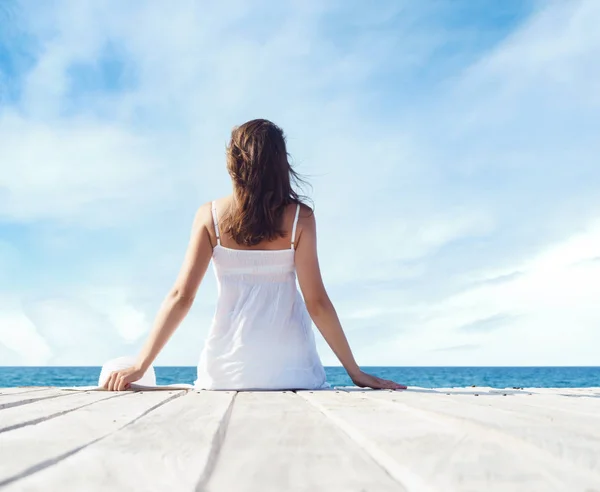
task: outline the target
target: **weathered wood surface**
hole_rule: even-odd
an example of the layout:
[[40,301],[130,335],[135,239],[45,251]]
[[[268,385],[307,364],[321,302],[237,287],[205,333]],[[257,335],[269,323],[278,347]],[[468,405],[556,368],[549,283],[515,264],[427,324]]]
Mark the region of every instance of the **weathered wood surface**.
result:
[[43,400],[68,396],[70,394],[60,389],[52,388],[44,389],[40,391],[29,391],[22,393],[11,393],[4,395],[0,395],[0,409],[8,408],[22,405],[38,401]]
[[69,391],[55,388],[0,388],[0,491],[166,491],[365,491],[450,492],[455,491],[600,492],[600,392],[599,388],[513,391],[482,388],[426,390],[414,389],[403,392],[384,392],[353,390],[302,392],[217,392],[171,391],[127,393]]
[[48,387],[10,387],[8,388],[0,388],[0,395],[16,394],[37,391],[42,391],[46,389],[48,389]]
[[345,492],[370,490],[386,492],[407,490],[381,469],[376,462],[341,431],[329,422],[328,418],[293,392],[238,393],[229,423],[227,435],[221,450],[221,458],[207,483],[214,491],[317,491]]

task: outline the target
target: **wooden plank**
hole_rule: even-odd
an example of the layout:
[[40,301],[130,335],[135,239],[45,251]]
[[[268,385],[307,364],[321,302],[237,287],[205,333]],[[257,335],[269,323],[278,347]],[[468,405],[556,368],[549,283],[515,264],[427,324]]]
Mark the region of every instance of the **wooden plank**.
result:
[[[498,407],[503,404],[503,399],[485,398],[489,405],[478,405],[473,402],[478,398],[470,397],[442,397],[432,398],[421,395],[413,395],[388,392],[373,392],[368,397],[407,406],[439,415],[452,419],[456,422],[467,421],[489,430],[496,436],[501,435],[513,437],[516,443],[528,444],[531,453],[547,456],[553,467],[572,475],[577,473],[581,475],[595,476],[600,486],[600,440],[599,423],[596,418],[565,414],[558,416],[556,412],[546,411],[543,419],[541,411],[530,415],[523,411],[523,407],[520,402],[532,401],[535,397],[516,397],[512,399],[510,411]],[[564,397],[555,397],[557,404]],[[585,405],[585,401],[580,401],[581,407]]]
[[533,402],[540,403],[546,401],[552,401],[561,400],[563,406],[569,406],[572,408],[584,408],[593,409],[596,411],[600,411],[600,397],[587,394],[577,394],[557,392],[558,393],[542,392],[544,393],[534,394],[535,398],[529,398]]
[[[600,409],[596,406],[598,402],[587,399],[572,399],[568,397],[553,395],[534,395],[530,397],[493,398],[485,397],[476,398],[466,397],[446,397],[434,402],[429,398],[413,395],[403,395],[397,392],[374,392],[366,396],[414,406],[423,410],[436,411],[451,416],[466,417],[491,427],[497,427],[506,430],[527,428],[527,435],[552,433],[558,438],[557,432],[565,432],[572,437],[579,434],[585,437],[593,437],[589,443],[595,448],[600,440]],[[540,432],[532,432],[536,428]]]
[[54,418],[104,399],[125,396],[126,393],[117,394],[109,392],[97,392],[69,393],[69,398],[58,398],[44,399],[36,401],[24,406],[16,406],[4,409],[0,415],[0,433],[5,432],[29,425],[35,425],[49,419]]
[[586,388],[531,388],[530,390],[536,394],[560,395],[573,397],[596,398],[596,399],[600,398],[600,387],[590,387]]
[[7,485],[56,463],[70,455],[80,451],[94,442],[122,428],[159,405],[185,393],[181,391],[167,392],[129,393],[122,397],[106,399],[80,409],[46,421],[34,426],[23,427],[0,434],[0,486]]
[[71,393],[62,390],[58,388],[50,388],[39,391],[2,395],[0,397],[0,410],[13,407],[29,404],[38,401],[47,399],[67,396]]
[[50,387],[37,387],[19,386],[21,387],[16,387],[0,388],[0,396],[5,395],[14,394],[25,393],[44,390]]
[[369,455],[335,427],[318,411],[292,392],[244,392],[237,395],[226,436],[214,473],[203,481],[199,490],[220,491],[252,492],[339,491],[401,491],[406,490],[376,464]]
[[137,490],[146,492],[171,490],[178,491],[194,491],[204,470],[211,467],[218,451],[235,392],[191,392],[187,395],[176,399],[156,409],[130,425],[54,465],[21,480],[8,487],[7,491],[36,491],[59,490],[63,492]]
[[[551,395],[536,395],[532,398],[517,397],[516,401],[513,397],[505,398],[461,398],[460,403],[465,404],[496,408],[523,415],[530,415],[547,420],[559,422],[564,426],[573,425],[577,428],[584,427],[586,434],[600,435],[600,411],[586,400],[573,399],[566,397]],[[589,419],[598,421],[590,423]],[[583,417],[582,419],[573,417]]]
[[535,408],[541,408],[574,415],[580,415],[587,417],[600,418],[600,407],[593,404],[596,403],[588,399],[582,400],[578,398],[575,399],[567,397],[544,395],[536,395],[536,397],[518,403],[526,408],[530,407]]
[[[376,398],[401,398],[409,394],[385,392],[357,393],[313,392],[299,394],[320,409],[358,442],[362,442],[364,446],[402,480],[403,473],[412,484],[411,490],[422,490],[426,487],[435,490],[472,491],[476,490],[497,491],[551,491],[582,490],[594,483],[593,477],[586,473],[571,473],[572,469],[562,466],[559,460],[540,452],[533,446],[499,432],[493,433],[483,426],[473,426],[468,419],[451,419],[446,416],[393,402],[380,400]],[[443,405],[444,396],[432,395],[417,395],[421,399],[429,399],[433,405]],[[394,468],[399,464],[403,465],[401,469]]]

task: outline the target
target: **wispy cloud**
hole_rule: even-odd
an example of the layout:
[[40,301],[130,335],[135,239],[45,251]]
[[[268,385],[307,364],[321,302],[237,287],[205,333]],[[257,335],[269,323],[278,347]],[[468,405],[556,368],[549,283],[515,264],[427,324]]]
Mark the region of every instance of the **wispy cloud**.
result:
[[464,345],[459,345],[435,349],[436,351],[445,352],[452,352],[459,351],[457,352],[476,350],[480,348],[482,346],[475,344],[462,344]]
[[[593,363],[600,313],[596,307],[598,240],[596,221],[600,215],[599,118],[600,40],[600,5],[593,0],[545,3],[508,1],[483,10],[471,2],[379,2],[376,9],[359,2],[294,2],[160,3],[70,2],[57,0],[41,3],[10,1],[0,14],[0,334],[0,341],[26,363],[101,363],[106,356],[134,350],[177,271],[195,207],[229,190],[223,152],[230,127],[252,117],[269,117],[285,128],[296,165],[313,183],[324,276],[361,362],[368,364],[538,364]],[[191,314],[158,362],[194,365],[210,322],[215,297],[214,282],[209,273]],[[498,313],[520,313],[497,330],[489,329]],[[479,346],[478,350],[434,350],[434,348]],[[334,356],[320,344],[326,363]]]
[[497,314],[492,316],[477,320],[461,326],[457,330],[468,332],[488,332],[496,330],[518,319],[518,316],[506,314]]
[[22,357],[16,352],[8,348],[2,344],[0,344],[0,361],[2,361],[2,364],[7,366],[16,365],[20,365],[22,362]]

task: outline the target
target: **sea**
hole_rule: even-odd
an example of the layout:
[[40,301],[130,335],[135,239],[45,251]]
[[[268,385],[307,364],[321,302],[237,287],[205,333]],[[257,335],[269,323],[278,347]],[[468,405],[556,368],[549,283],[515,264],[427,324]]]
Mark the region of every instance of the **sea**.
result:
[[[407,385],[428,388],[477,386],[498,388],[547,387],[563,388],[574,387],[600,387],[600,367],[362,367],[366,372]],[[22,366],[17,367],[7,366],[0,366],[0,387],[31,386],[85,386],[97,384],[101,367],[68,367],[50,366],[44,367]],[[196,373],[196,368],[191,366],[179,367],[156,366],[155,370],[158,384],[193,383]],[[327,381],[333,386],[352,386],[352,382],[342,367],[326,367]]]

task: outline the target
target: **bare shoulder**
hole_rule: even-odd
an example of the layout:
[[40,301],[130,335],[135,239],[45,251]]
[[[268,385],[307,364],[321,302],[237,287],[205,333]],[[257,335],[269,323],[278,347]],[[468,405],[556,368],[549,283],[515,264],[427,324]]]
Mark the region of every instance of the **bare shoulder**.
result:
[[228,207],[232,196],[226,196],[205,203],[199,207],[196,213],[196,222],[201,223],[205,223],[211,225],[213,221],[212,214],[213,203],[215,204],[218,216],[220,216],[222,211]]
[[297,228],[296,241],[298,246],[303,243],[303,238],[314,238],[316,235],[316,224],[314,210],[313,212],[312,208],[304,204],[301,204]]
[[212,211],[212,202],[208,202],[203,204],[197,209],[194,220],[194,228],[198,229],[198,228],[207,226],[211,223]]
[[[219,210],[230,206],[231,202],[233,198],[232,195],[228,195],[215,199],[214,202],[216,205],[217,210]],[[212,201],[208,203],[210,209],[211,207],[212,209],[212,204],[213,202]]]
[[301,203],[298,224],[299,228],[311,229],[315,227],[315,215],[313,209],[309,206]]

